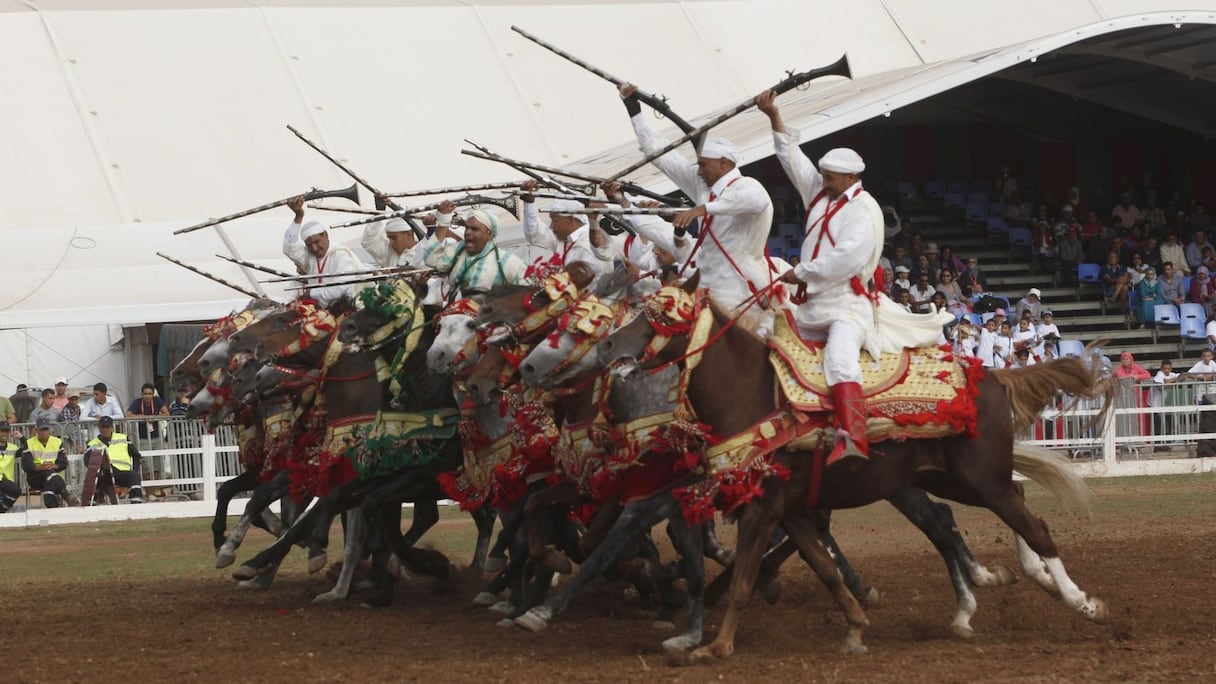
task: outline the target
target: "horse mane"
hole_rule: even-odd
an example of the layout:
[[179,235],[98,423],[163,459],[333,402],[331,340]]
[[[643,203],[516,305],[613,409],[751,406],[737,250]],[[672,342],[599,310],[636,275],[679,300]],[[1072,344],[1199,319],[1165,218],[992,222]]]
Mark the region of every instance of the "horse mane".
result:
[[499,284],[492,287],[485,296],[485,301],[488,301],[499,298],[530,291],[536,288],[530,285]]
[[1103,424],[1109,410],[1114,407],[1117,384],[1099,377],[1099,367],[1077,358],[1068,357],[1020,368],[990,370],[989,374],[1005,389],[1014,415],[1014,427],[1016,431],[1029,430],[1043,409],[1055,399],[1059,392],[1088,399],[1103,399],[1102,409],[1092,419],[1087,427]]

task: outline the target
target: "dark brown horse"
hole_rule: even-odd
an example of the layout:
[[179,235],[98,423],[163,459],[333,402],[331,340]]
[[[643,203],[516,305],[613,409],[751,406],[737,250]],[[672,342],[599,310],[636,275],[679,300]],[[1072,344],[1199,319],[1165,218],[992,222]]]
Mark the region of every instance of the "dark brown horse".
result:
[[[1104,392],[1092,369],[1076,359],[1063,359],[1023,369],[990,372],[980,381],[976,401],[980,436],[881,442],[871,446],[871,458],[856,470],[828,469],[822,476],[819,505],[828,509],[862,506],[914,486],[961,503],[990,508],[1016,533],[1023,570],[1046,590],[1091,620],[1102,620],[1107,613],[1102,601],[1087,596],[1068,577],[1045,523],[1027,512],[1020,487],[1012,479],[1014,469],[1063,496],[1080,499],[1085,488],[1073,471],[1050,455],[1013,445],[1014,428],[1028,423],[1060,392],[1092,398]],[[863,652],[862,633],[868,622],[856,601],[843,587],[841,578],[820,541],[807,505],[812,461],[809,455],[778,449],[771,458],[791,471],[788,480],[772,477],[763,481],[763,495],[741,509],[735,570],[732,577],[727,612],[716,640],[693,653],[698,659],[730,656],[742,611],[750,595],[769,539],[778,523],[790,534],[844,611],[850,630],[843,649],[849,652]],[[778,408],[774,377],[765,343],[735,325],[718,335],[729,319],[715,310],[708,345],[686,391],[700,421],[710,423],[721,436],[745,432]],[[601,361],[627,367],[643,358],[655,332],[647,319],[640,316],[600,344]],[[647,364],[657,366],[680,357],[687,351],[688,336],[680,333]]]

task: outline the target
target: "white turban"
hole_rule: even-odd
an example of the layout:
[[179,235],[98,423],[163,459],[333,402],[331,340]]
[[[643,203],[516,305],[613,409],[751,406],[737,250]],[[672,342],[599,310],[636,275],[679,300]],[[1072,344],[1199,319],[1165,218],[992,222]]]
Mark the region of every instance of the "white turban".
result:
[[385,224],[385,232],[389,234],[396,233],[410,232],[411,228],[407,222],[401,218],[391,218]]
[[474,209],[465,220],[475,219],[489,229],[491,234],[491,239],[496,238],[498,227],[496,218],[489,212],[483,209]]
[[306,240],[314,236],[326,233],[327,229],[324,225],[316,221],[310,221],[302,225],[300,236],[301,240]]
[[860,155],[850,148],[835,148],[830,150],[821,158],[818,166],[820,171],[827,171],[836,173],[859,174],[865,170],[865,164]]
[[576,200],[561,199],[557,199],[550,202],[542,211],[545,213],[569,216],[573,217],[583,225],[588,225],[588,219],[586,214],[570,213],[570,212],[584,209],[586,205]]
[[730,141],[724,138],[713,137],[705,139],[698,157],[712,159],[724,159],[737,164],[739,160],[739,153],[737,147]]

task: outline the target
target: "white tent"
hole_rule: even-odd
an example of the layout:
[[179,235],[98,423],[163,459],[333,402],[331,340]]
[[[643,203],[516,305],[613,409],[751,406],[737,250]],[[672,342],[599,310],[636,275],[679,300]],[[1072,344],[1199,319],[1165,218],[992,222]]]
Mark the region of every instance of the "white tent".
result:
[[[856,83],[830,79],[785,97],[791,124],[813,135],[840,129],[1073,42],[1132,27],[1216,23],[1216,1],[1191,2],[1188,11],[1171,11],[1172,2],[1055,0],[997,3],[858,0],[844,5],[817,0],[414,0],[314,1],[0,0],[0,121],[7,136],[0,159],[0,229],[12,249],[0,301],[0,371],[10,383],[46,384],[59,374],[104,380],[126,392],[148,370],[130,334],[145,323],[215,318],[242,302],[234,292],[157,258],[160,250],[250,288],[251,277],[212,255],[230,250],[215,230],[173,237],[174,228],[285,197],[313,186],[338,189],[351,181],[284,130],[292,123],[384,189],[397,190],[520,178],[514,171],[457,154],[466,136],[512,156],[558,166],[580,161],[598,174],[621,167],[634,152],[629,126],[612,87],[509,31],[515,23],[624,78],[668,95],[677,111],[698,116],[747,98],[795,70],[827,64],[847,51]],[[244,258],[288,270],[278,248],[289,213],[284,209],[225,227],[232,248]],[[743,116],[725,127],[753,160],[771,153],[768,137],[754,117]],[[334,238],[357,244],[357,228]],[[634,178],[661,185],[651,172]]]

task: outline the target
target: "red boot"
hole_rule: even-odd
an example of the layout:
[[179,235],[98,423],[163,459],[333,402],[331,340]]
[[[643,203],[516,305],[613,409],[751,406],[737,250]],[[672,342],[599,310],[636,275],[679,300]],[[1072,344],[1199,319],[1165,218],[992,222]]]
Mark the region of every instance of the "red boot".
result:
[[851,382],[835,384],[832,388],[832,392],[838,429],[833,449],[826,460],[826,466],[830,467],[846,458],[853,463],[861,463],[861,459],[868,459],[867,418],[868,412],[860,384]]

